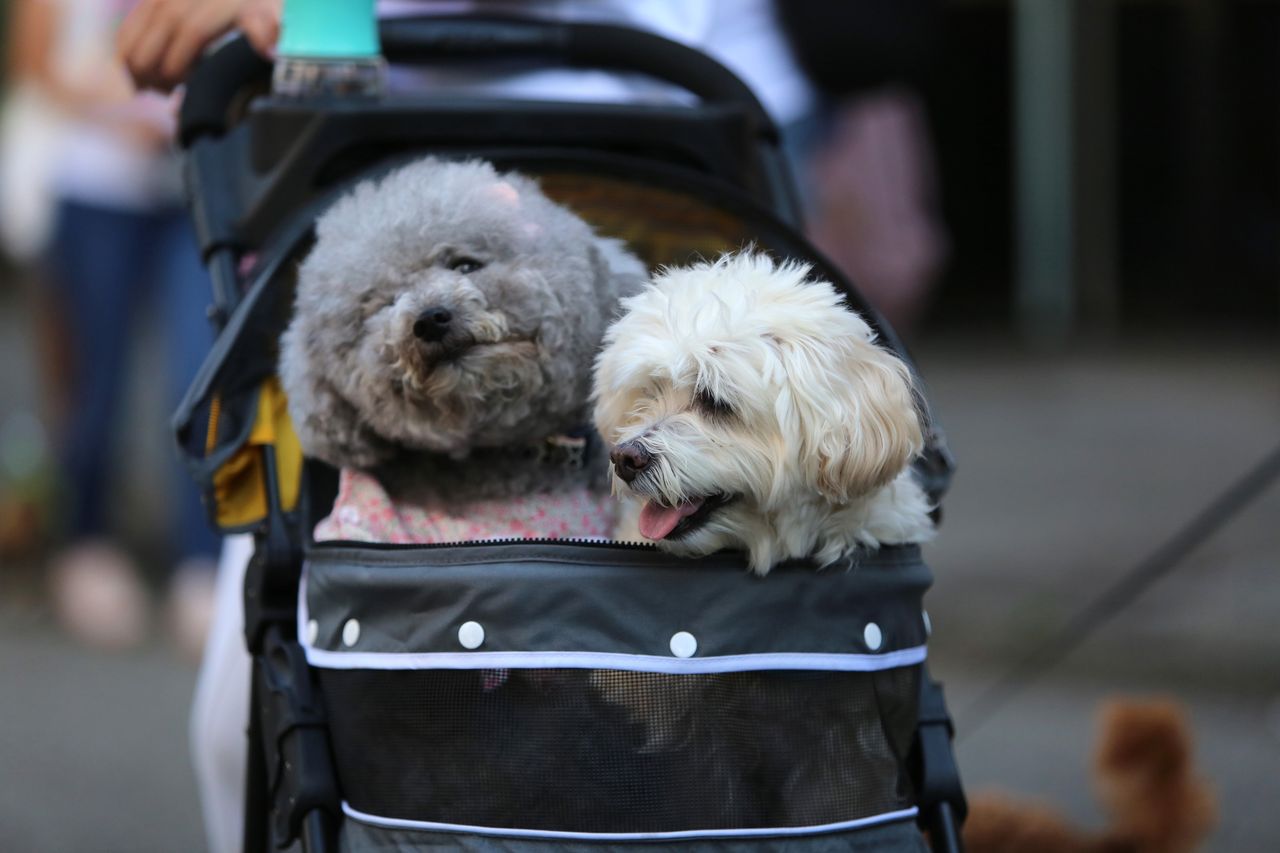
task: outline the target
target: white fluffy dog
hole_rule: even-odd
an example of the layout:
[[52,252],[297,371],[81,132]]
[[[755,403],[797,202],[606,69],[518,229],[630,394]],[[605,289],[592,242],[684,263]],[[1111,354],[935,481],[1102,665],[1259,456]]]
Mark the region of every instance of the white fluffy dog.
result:
[[666,270],[639,294],[623,301],[626,313],[608,329],[595,369],[595,423],[610,444],[616,492],[639,508],[638,532],[669,551],[692,557],[731,547],[746,548],[752,570],[762,575],[783,559],[811,556],[824,566],[851,555],[857,548],[927,540],[933,532],[929,500],[913,478],[908,465],[923,447],[922,430],[910,369],[894,354],[876,345],[873,331],[829,282],[808,280],[809,266],[796,263],[777,264],[766,255],[747,252],[692,266]]

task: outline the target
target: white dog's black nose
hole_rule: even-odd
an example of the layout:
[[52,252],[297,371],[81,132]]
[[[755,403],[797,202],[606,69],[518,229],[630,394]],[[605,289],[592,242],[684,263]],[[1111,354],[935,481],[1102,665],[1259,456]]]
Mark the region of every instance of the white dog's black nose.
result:
[[413,332],[416,337],[426,342],[436,342],[442,340],[446,335],[453,317],[451,312],[443,306],[434,306],[424,310],[418,316],[413,325]]
[[630,483],[643,471],[647,468],[651,461],[651,455],[637,442],[626,442],[611,450],[610,457],[617,476],[625,482]]

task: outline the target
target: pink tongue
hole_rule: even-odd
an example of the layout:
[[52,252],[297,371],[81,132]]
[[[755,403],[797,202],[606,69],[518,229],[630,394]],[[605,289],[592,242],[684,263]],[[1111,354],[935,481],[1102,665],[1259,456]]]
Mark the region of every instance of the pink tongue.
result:
[[642,535],[651,540],[661,540],[668,536],[682,519],[696,512],[704,502],[704,498],[684,502],[676,507],[666,507],[649,500],[642,509],[639,520],[639,528]]

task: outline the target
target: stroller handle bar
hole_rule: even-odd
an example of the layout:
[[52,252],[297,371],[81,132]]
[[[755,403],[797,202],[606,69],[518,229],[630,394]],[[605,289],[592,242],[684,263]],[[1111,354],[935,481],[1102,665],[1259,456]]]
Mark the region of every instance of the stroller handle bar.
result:
[[[378,23],[384,56],[392,63],[406,65],[461,62],[490,59],[525,59],[549,67],[572,67],[644,74],[684,88],[708,103],[735,105],[749,113],[762,133],[775,134],[772,121],[750,88],[719,62],[690,47],[643,30],[607,24],[526,19],[441,17],[391,19]],[[224,134],[233,124],[230,111],[250,86],[266,84],[270,80],[271,62],[257,54],[243,37],[233,38],[212,51],[196,66],[189,80],[180,115],[179,140],[185,148],[202,136]]]

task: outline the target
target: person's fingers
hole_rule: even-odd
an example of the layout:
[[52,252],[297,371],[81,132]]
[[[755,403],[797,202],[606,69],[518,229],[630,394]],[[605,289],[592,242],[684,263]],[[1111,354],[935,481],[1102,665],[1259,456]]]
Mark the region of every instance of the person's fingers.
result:
[[140,34],[127,60],[126,65],[139,88],[157,88],[167,92],[173,86],[166,83],[160,72],[166,49],[173,37],[173,31],[167,20],[157,15],[154,24]]
[[154,88],[169,91],[182,81],[199,54],[209,42],[229,29],[245,0],[142,0],[125,19],[117,36],[117,51],[134,81],[141,88]]
[[205,47],[216,38],[230,29],[232,19],[216,8],[207,12],[202,12],[191,18],[178,28],[158,63],[157,76],[166,91],[181,83]]
[[238,24],[256,51],[265,57],[273,57],[280,33],[281,7],[279,0],[253,0],[238,17]]
[[122,59],[127,58],[135,46],[141,34],[149,28],[149,20],[154,10],[153,4],[147,2],[141,2],[134,6],[128,13],[117,30],[115,43],[118,56]]
[[180,81],[181,75],[166,72],[166,60],[175,43],[193,23],[192,13],[199,7],[191,0],[145,0],[144,4],[150,7],[151,13],[138,34],[126,63],[136,83],[142,88],[153,88],[169,92]]
[[148,68],[155,60],[155,55],[163,41],[155,35],[156,5],[148,0],[137,5],[128,15],[117,33],[117,54],[138,87],[147,85],[144,79],[150,76]]

